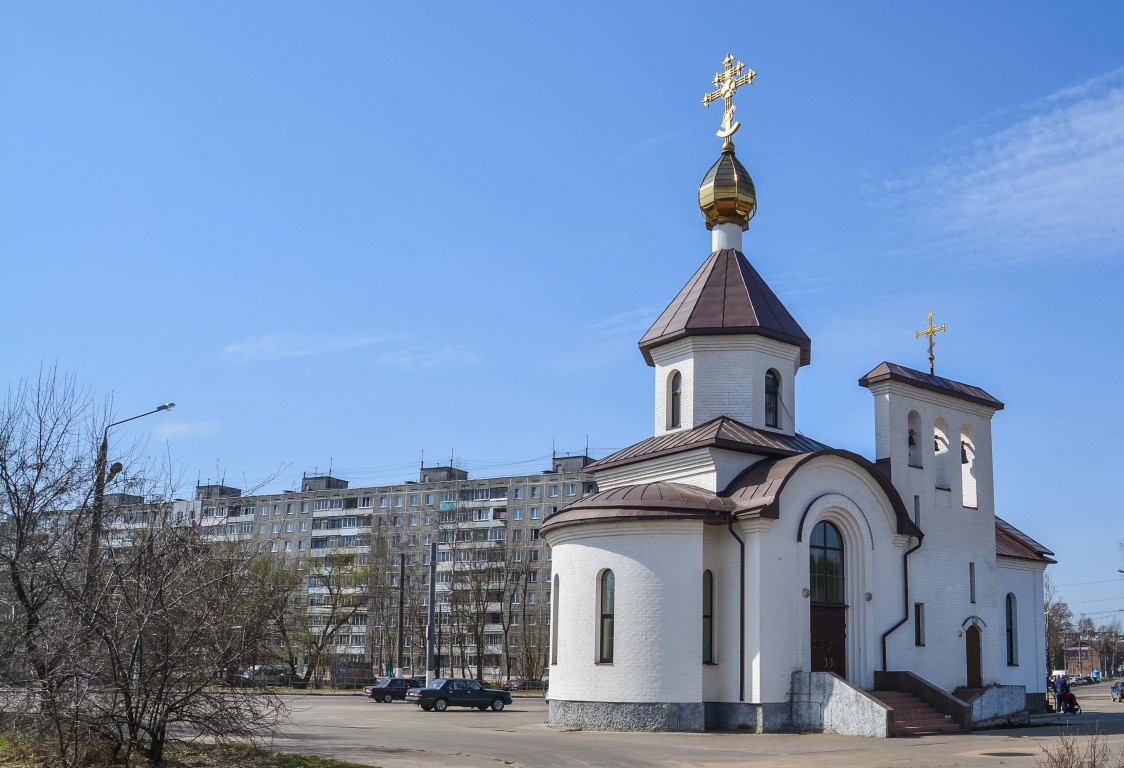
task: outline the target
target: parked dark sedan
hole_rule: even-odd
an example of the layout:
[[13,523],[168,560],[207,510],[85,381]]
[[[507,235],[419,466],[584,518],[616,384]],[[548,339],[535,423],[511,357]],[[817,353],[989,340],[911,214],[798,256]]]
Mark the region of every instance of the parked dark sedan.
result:
[[394,700],[405,700],[408,691],[424,684],[413,678],[381,678],[376,683],[363,687],[364,694],[376,701],[390,703]]
[[435,710],[441,712],[452,706],[475,707],[482,711],[490,708],[494,711],[502,711],[504,706],[512,703],[511,695],[506,691],[484,687],[479,681],[462,678],[436,678],[428,687],[412,689],[406,693],[406,702],[416,704],[426,711]]

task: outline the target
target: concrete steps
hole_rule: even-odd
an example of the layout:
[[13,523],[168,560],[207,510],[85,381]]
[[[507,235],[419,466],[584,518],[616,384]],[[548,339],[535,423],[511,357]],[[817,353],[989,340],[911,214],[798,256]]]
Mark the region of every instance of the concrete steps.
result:
[[946,717],[921,700],[905,692],[881,690],[873,690],[870,694],[894,710],[895,722],[894,736],[958,732],[962,732],[963,728],[960,724]]

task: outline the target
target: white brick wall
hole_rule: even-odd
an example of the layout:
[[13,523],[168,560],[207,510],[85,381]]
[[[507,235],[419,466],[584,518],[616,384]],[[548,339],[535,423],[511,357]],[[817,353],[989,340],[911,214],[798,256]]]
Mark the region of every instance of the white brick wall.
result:
[[778,430],[793,435],[796,415],[795,379],[800,357],[799,347],[756,335],[742,335],[689,337],[651,350],[654,363],[654,435],[667,433],[668,385],[672,371],[677,370],[683,375],[681,409],[682,428],[688,429],[724,415],[755,427],[765,429],[764,376],[770,368],[775,369],[781,377],[781,410]]

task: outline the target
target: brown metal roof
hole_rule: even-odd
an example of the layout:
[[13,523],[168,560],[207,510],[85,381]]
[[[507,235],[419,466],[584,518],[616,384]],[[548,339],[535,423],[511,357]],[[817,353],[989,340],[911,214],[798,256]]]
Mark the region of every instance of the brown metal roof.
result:
[[742,253],[732,249],[724,249],[712,253],[642,338],[639,346],[646,362],[653,366],[652,348],[692,335],[757,334],[799,346],[801,350],[800,366],[810,364],[811,340]]
[[990,407],[1001,411],[1005,405],[983,389],[888,362],[883,362],[859,380],[861,386],[869,388],[871,384],[887,380],[900,381],[914,386]]
[[584,498],[548,516],[540,532],[547,532],[574,525],[596,522],[613,522],[675,519],[680,520],[700,520],[707,524],[725,524],[725,514],[730,507],[729,502],[702,488],[671,482],[655,482],[646,484],[625,486],[600,492]]
[[612,467],[623,466],[656,457],[706,447],[713,447],[768,456],[784,456],[823,450],[828,446],[802,435],[790,435],[758,429],[722,415],[693,429],[675,431],[652,437],[616,452],[585,467],[587,472],[595,472]]
[[995,520],[996,542],[996,555],[1001,556],[1039,561],[1049,563],[1057,562],[1051,557],[1054,553],[1004,520],[996,516]]
[[873,463],[858,454],[838,449],[828,449],[817,452],[758,462],[741,473],[720,493],[734,504],[736,515],[740,518],[758,518],[779,519],[779,498],[788,482],[801,467],[812,459],[825,456],[835,456],[851,461],[867,472],[877,483],[889,500],[895,515],[897,533],[923,539],[924,534],[910,518],[899,493],[886,475]]
[[790,479],[807,462],[818,457],[835,456],[851,461],[870,474],[887,496],[895,513],[897,533],[923,539],[924,534],[910,519],[898,492],[873,463],[849,451],[827,449],[814,452],[760,461],[743,472],[720,493],[713,493],[697,487],[673,482],[658,482],[618,487],[586,497],[548,516],[542,528],[543,532],[579,524],[649,520],[694,519],[709,524],[723,524],[732,514],[741,519],[756,517],[777,519],[779,515],[779,497]]

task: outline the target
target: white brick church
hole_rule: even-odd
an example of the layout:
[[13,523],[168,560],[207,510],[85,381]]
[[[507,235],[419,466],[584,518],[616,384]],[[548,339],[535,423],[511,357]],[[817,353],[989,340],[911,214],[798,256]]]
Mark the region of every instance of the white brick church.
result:
[[883,361],[858,381],[874,395],[875,461],[824,445],[795,431],[797,373],[811,360],[811,340],[746,258],[741,240],[756,209],[756,191],[729,138],[735,129],[728,90],[722,154],[703,179],[698,200],[712,238],[712,252],[639,342],[644,359],[653,369],[654,436],[590,465],[601,491],[548,517],[541,532],[553,550],[550,724],[595,729],[688,730],[739,728],[761,731],[818,729],[886,736],[909,730],[903,697],[924,703],[940,719],[915,726],[964,728],[1046,706],[1042,577],[1053,553],[995,515],[991,425],[1002,403],[977,387]]

